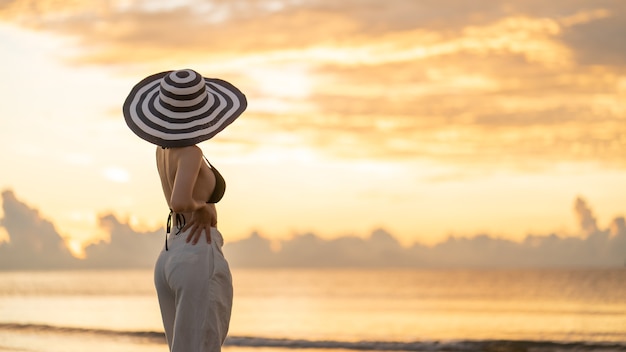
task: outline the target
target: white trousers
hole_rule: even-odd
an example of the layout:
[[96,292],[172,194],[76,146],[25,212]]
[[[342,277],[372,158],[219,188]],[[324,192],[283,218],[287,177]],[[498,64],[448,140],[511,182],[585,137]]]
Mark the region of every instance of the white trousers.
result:
[[167,341],[171,352],[219,352],[228,332],[232,306],[233,293],[231,273],[227,262],[222,253],[223,237],[217,229],[211,228],[211,244],[206,243],[204,235],[195,246],[184,241],[189,233],[171,234],[168,238],[168,250],[162,249],[155,265],[154,278]]

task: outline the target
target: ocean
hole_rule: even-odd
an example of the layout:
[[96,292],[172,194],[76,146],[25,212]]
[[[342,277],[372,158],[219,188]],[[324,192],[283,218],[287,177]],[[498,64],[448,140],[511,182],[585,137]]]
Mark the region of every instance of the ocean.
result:
[[[307,349],[322,351],[513,351],[626,351],[626,268],[607,269],[383,269],[233,269],[235,296],[230,332],[224,347],[225,352],[265,352]],[[0,352],[95,352],[106,351],[167,352],[151,270],[121,270],[99,271],[80,270],[76,271],[36,271],[0,272]]]

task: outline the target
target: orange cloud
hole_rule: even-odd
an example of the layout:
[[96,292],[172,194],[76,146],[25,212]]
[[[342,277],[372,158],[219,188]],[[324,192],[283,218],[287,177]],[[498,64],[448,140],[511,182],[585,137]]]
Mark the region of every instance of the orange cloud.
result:
[[550,164],[557,160],[602,162],[619,167],[626,166],[621,152],[626,148],[624,117],[626,47],[621,39],[626,9],[620,4],[605,3],[602,8],[592,2],[556,1],[548,5],[540,1],[509,2],[475,1],[469,3],[390,1],[385,3],[354,1],[314,1],[303,4],[292,2],[219,1],[208,4],[189,0],[175,6],[158,1],[123,2],[41,1],[10,1],[0,8],[1,20],[74,38],[79,49],[72,63],[138,68],[146,73],[154,67],[192,65],[236,81],[249,94],[250,110],[246,118],[254,121],[229,135],[231,142],[245,145],[266,143],[251,132],[262,130],[281,136],[298,135],[297,139],[327,153],[348,157],[393,158],[428,158],[465,163],[501,164],[504,158],[515,165]]

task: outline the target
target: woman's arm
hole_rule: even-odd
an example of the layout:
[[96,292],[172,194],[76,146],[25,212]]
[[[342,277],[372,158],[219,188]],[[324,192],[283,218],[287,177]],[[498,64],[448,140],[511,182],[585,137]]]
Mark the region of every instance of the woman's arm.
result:
[[177,156],[177,167],[170,202],[170,206],[173,211],[177,213],[184,213],[194,211],[203,207],[205,203],[193,199],[193,192],[199,173],[202,161],[202,152],[197,146],[190,147],[182,148]]
[[177,169],[171,196],[170,201],[170,205],[172,210],[177,213],[182,213],[193,212],[190,221],[183,227],[183,231],[191,229],[186,239],[187,242],[197,243],[201,237],[203,230],[206,235],[207,242],[210,243],[211,227],[215,227],[217,223],[217,216],[215,206],[202,201],[198,201],[193,198],[193,192],[200,170],[203,160],[202,151],[196,146],[181,148],[180,153],[177,157]]

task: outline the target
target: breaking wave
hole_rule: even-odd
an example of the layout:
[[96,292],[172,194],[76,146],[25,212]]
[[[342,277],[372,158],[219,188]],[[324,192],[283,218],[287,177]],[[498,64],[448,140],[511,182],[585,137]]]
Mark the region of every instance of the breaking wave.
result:
[[[605,352],[614,351],[626,351],[626,342],[613,343],[591,342],[572,342],[509,340],[466,340],[444,341],[349,341],[293,339],[242,336],[229,336],[225,342],[225,346],[245,347],[268,347],[288,349],[341,349],[357,351],[438,351],[445,352],[465,351],[469,352],[480,351],[516,352],[533,350],[566,352],[571,351],[601,351]],[[128,331],[86,328],[32,324],[0,323],[0,330],[64,334],[79,334],[129,338],[154,343],[165,343],[164,333],[155,331]]]

